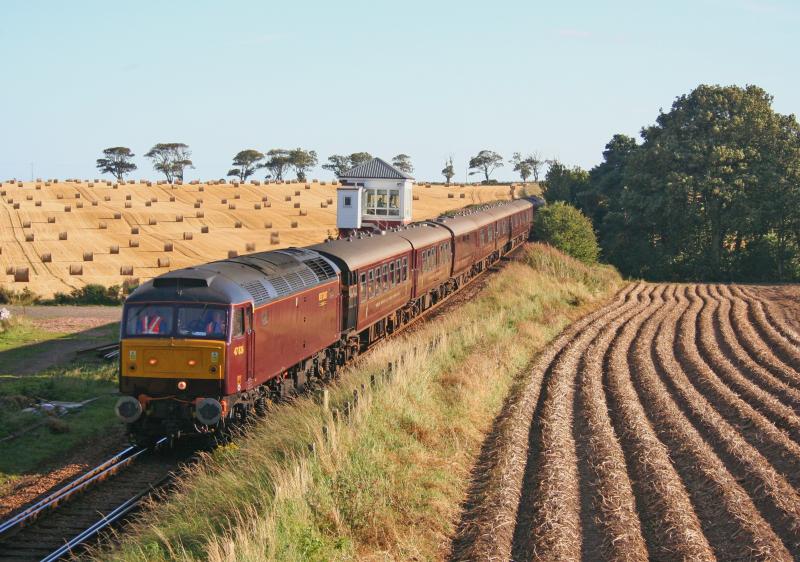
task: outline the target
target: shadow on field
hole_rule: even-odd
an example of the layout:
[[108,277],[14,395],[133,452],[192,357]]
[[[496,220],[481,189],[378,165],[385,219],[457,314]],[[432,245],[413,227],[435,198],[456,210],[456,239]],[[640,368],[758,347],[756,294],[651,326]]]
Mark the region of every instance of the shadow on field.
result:
[[31,375],[52,367],[62,365],[76,358],[79,351],[104,344],[116,343],[118,340],[119,322],[113,322],[81,331],[63,335],[48,339],[45,332],[44,339],[30,343],[23,343],[19,346],[10,341],[11,347],[0,351],[0,375],[9,375],[13,377]]

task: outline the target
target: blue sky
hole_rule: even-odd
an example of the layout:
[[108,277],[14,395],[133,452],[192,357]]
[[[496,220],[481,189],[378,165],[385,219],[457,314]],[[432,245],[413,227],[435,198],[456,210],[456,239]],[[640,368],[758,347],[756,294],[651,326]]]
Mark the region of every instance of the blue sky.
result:
[[[340,2],[193,1],[127,2],[4,0],[0,5],[0,178],[30,178],[32,161],[36,177],[97,177],[94,163],[105,146],[128,145],[137,155],[137,177],[158,178],[143,155],[156,141],[189,143],[196,167],[186,178],[223,178],[235,153],[244,148],[302,147],[317,150],[322,161],[330,154],[365,150],[388,159],[400,152],[411,154],[418,178],[436,180],[447,156],[454,156],[459,182],[464,180],[468,157],[487,147],[509,158],[514,151],[532,152],[589,168],[598,162],[608,138],[619,132],[635,135],[676,98],[701,83],[757,84],[775,96],[774,107],[783,114],[800,111],[800,76],[797,63],[800,3],[773,0],[617,1],[600,2],[462,1]],[[500,179],[514,176],[508,165],[496,174]],[[313,175],[329,179],[330,173],[318,169]]]

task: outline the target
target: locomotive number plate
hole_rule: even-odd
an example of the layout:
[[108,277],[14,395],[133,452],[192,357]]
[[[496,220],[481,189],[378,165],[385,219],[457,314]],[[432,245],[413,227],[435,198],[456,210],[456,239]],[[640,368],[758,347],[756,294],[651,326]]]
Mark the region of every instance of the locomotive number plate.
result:
[[235,347],[233,351],[234,356],[244,355],[244,345],[240,345],[236,347]]

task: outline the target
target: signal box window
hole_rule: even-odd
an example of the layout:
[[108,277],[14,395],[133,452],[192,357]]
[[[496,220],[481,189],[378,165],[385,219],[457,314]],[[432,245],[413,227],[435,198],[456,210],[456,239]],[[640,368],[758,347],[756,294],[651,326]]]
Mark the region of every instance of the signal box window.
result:
[[245,331],[245,323],[244,308],[238,308],[234,310],[233,325],[233,337],[237,337],[243,335]]

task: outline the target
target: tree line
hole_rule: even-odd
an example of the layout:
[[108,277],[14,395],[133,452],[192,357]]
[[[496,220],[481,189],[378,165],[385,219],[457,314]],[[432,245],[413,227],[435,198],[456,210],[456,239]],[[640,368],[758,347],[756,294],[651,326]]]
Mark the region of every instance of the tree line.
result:
[[[315,150],[274,148],[264,152],[253,149],[242,150],[235,155],[227,175],[245,181],[262,169],[267,170],[265,179],[284,180],[287,173],[294,171],[297,181],[306,181],[306,173],[318,165],[318,156]],[[152,161],[154,170],[163,174],[168,182],[183,181],[184,170],[194,168],[189,147],[183,143],[159,143],[152,147],[144,156]],[[135,155],[129,147],[117,146],[103,150],[103,157],[96,160],[96,166],[101,172],[110,174],[120,181],[139,167],[132,161]],[[538,182],[544,167],[553,161],[543,159],[537,152],[526,155],[515,151],[509,162],[525,184],[531,178]],[[497,169],[504,166],[504,159],[499,153],[489,150],[482,150],[469,160],[470,175],[478,174],[484,177],[483,183],[493,183],[491,176]],[[356,152],[348,155],[334,154],[321,167],[339,177],[345,172],[372,159],[372,155],[367,152]],[[415,170],[409,155],[402,153],[393,157],[392,164],[401,171],[410,174]],[[441,172],[449,186],[456,173],[453,158],[450,156]]]
[[691,92],[677,98],[668,112],[661,111],[653,125],[642,128],[640,141],[625,135],[615,134],[606,146],[601,163],[588,171],[556,162],[551,163],[542,189],[547,202],[564,201],[577,207],[593,222],[604,258],[627,276],[657,280],[754,281],[800,281],[800,127],[794,115],[781,115],[772,109],[773,98],[760,87],[701,85]]

